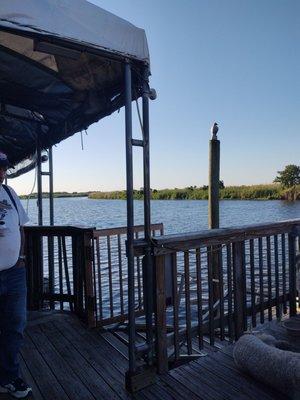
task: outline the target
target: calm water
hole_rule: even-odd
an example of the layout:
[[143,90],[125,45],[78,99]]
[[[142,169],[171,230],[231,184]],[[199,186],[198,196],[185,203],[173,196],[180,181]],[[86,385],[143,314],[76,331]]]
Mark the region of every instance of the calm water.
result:
[[[63,224],[82,225],[100,228],[117,227],[126,225],[126,202],[122,200],[93,200],[86,198],[62,198],[54,200],[55,210],[55,225]],[[220,202],[220,225],[224,227],[265,222],[271,222],[290,219],[300,218],[300,201],[290,203],[281,201],[262,201],[226,200]],[[207,201],[203,200],[177,200],[173,201],[163,200],[157,200],[151,202],[152,223],[164,222],[165,233],[178,233],[195,231],[207,228]],[[30,200],[28,204],[28,213],[32,224],[37,224],[37,211],[36,200]],[[135,201],[135,224],[143,224],[143,201]],[[44,223],[47,224],[49,220],[48,213],[48,201],[45,199],[43,203],[45,212]],[[25,208],[27,208],[27,201],[22,201]]]
[[[86,198],[63,198],[55,200],[55,224],[83,225],[100,228],[126,226],[126,202],[119,200],[90,200]],[[300,201],[293,203],[289,203],[278,201],[233,201],[227,200],[220,203],[222,227],[264,222],[271,222],[290,219],[300,218]],[[177,200],[179,201],[153,201],[151,205],[152,209],[152,223],[163,222],[165,229],[165,233],[180,233],[198,230],[207,228],[207,201]],[[118,247],[115,239],[111,244],[113,300],[115,313],[120,311],[120,284],[124,290],[124,307],[127,307],[127,266],[124,242],[122,254],[123,261],[122,278],[122,284],[119,279]],[[100,242],[102,285],[102,309],[104,317],[110,317],[110,293],[108,275],[108,255],[105,239]],[[135,224],[143,224],[143,201],[135,201]],[[35,200],[31,200],[28,204],[28,213],[32,224],[37,224],[37,209]],[[203,290],[207,290],[206,267],[206,255],[202,261],[203,275]],[[57,251],[55,247],[56,272],[55,287],[59,290]],[[48,201],[44,200],[45,219],[43,223],[48,224]],[[178,270],[182,269],[183,261],[182,254],[178,257]],[[182,302],[179,314],[184,317],[184,302]],[[195,282],[191,281],[191,290],[195,294]],[[190,268],[195,267],[195,262],[191,259]],[[23,204],[27,209],[27,202],[23,200]],[[138,291],[137,280],[136,281],[136,295]],[[72,280],[72,268],[69,272]],[[97,299],[101,296],[96,293]],[[45,254],[45,266],[47,257]],[[47,267],[45,274],[47,277]],[[137,296],[137,305],[139,301]]]

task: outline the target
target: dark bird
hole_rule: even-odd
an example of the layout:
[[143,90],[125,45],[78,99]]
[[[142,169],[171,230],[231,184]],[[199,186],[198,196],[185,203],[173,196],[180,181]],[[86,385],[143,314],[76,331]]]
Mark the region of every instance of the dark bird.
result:
[[217,135],[219,128],[217,123],[215,122],[211,128],[212,139],[215,140],[217,139]]

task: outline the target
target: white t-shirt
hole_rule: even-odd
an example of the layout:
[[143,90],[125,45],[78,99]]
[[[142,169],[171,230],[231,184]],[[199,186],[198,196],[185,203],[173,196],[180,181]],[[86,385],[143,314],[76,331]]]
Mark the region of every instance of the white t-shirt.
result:
[[11,194],[14,199],[18,209],[18,214],[9,196],[1,184],[0,185],[0,232],[4,234],[0,236],[0,271],[11,268],[15,265],[19,257],[20,252],[21,240],[19,221],[22,227],[29,219],[17,195],[13,189],[9,187]]

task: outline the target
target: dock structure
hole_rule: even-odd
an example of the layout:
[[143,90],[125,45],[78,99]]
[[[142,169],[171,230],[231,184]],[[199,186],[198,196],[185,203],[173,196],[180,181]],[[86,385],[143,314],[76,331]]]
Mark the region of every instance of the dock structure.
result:
[[[122,19],[84,0],[78,0],[76,9],[70,1],[32,0],[2,0],[0,6],[0,86],[1,96],[0,119],[0,147],[14,165],[16,175],[37,167],[39,187],[39,226],[25,227],[26,241],[29,324],[22,356],[23,377],[33,385],[35,399],[89,399],[98,398],[175,399],[180,398],[203,399],[252,398],[281,399],[281,395],[240,374],[232,363],[231,346],[247,330],[296,314],[299,306],[299,289],[298,285],[300,220],[295,220],[165,236],[162,224],[151,224],[150,209],[149,99],[155,99],[155,93],[149,86],[150,60],[145,32]],[[127,222],[126,227],[98,230],[93,227],[54,226],[52,146],[116,111],[125,107]],[[144,223],[135,227],[133,193],[133,146],[141,147],[143,152]],[[50,226],[43,226],[42,175],[50,177]],[[142,113],[138,112],[141,128],[141,139],[133,138],[132,103],[142,97]],[[42,170],[43,150],[48,152],[50,164],[47,172]],[[216,351],[221,343],[229,345]]]
[[[163,224],[151,225],[153,247],[152,254],[154,276],[152,342],[153,353],[152,362],[147,358],[148,346],[145,313],[144,267],[143,260],[144,251],[143,226],[134,226],[135,327],[134,348],[137,372],[129,388],[126,376],[128,372],[130,335],[129,330],[126,252],[126,227],[97,230],[90,228],[50,226],[26,227],[28,267],[28,302],[30,321],[26,336],[26,345],[22,354],[24,372],[42,397],[48,381],[64,392],[64,398],[75,398],[70,394],[78,386],[78,399],[90,398],[103,389],[103,395],[112,398],[193,398],[198,399],[239,398],[282,399],[281,395],[239,372],[232,359],[232,349],[236,340],[246,331],[266,329],[279,338],[288,337],[279,320],[296,315],[299,308],[297,281],[299,274],[299,219],[274,223],[204,231],[181,235],[163,235]],[[218,301],[214,304],[214,279],[211,273],[210,248],[216,248],[221,255],[218,285],[220,291]],[[45,387],[38,387],[39,375]],[[241,397],[234,397],[241,386]],[[41,254],[41,241],[45,246]],[[49,252],[49,241],[53,252]],[[295,340],[292,346],[298,346]]]
[[[149,399],[154,400],[189,399],[196,400],[227,399],[237,399],[284,400],[285,396],[245,375],[238,371],[234,363],[232,355],[232,345],[228,342],[216,343],[212,347],[205,341],[202,356],[196,360],[172,370],[167,374],[159,375],[154,384],[130,395],[124,388],[124,375],[128,367],[128,358],[127,347],[118,340],[112,333],[88,329],[72,313],[50,312],[35,312],[29,313],[29,321],[26,333],[25,343],[21,357],[21,368],[23,376],[33,388],[33,394],[32,399],[41,400],[57,399],[62,400],[135,399],[140,400]],[[277,322],[273,321],[260,328],[280,339],[290,340],[285,331]],[[9,400],[8,396],[0,394],[0,400]],[[294,349],[300,352],[300,344]],[[291,345],[295,347],[295,341]]]

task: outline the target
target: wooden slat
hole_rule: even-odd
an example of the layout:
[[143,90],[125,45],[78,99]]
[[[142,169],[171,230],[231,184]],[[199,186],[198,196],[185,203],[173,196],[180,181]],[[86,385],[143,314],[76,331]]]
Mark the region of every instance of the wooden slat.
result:
[[173,304],[173,318],[174,340],[174,351],[175,359],[176,361],[179,357],[179,341],[178,337],[179,325],[179,304],[178,293],[177,272],[177,253],[173,253],[172,256],[172,276],[173,280],[172,284]]
[[283,311],[285,315],[287,312],[287,307],[286,292],[287,294],[286,285],[286,243],[285,236],[284,232],[281,236],[281,252],[282,258],[281,256],[282,275],[282,281],[283,301]]
[[[141,277],[141,268],[140,257],[136,257],[136,266],[137,272],[136,276],[138,292],[137,294],[138,296],[138,303],[140,309],[142,305],[142,293],[141,288],[142,284]],[[139,237],[139,232],[135,232],[135,238],[138,239]]]
[[260,302],[260,306],[261,304],[260,313],[260,323],[263,324],[264,322],[264,309],[263,305],[264,301],[264,282],[263,263],[263,251],[262,238],[259,238],[258,240],[259,252],[259,278]]
[[244,290],[244,268],[243,262],[244,246],[242,242],[233,243],[233,265],[234,287],[234,302],[235,324],[235,336],[237,340],[240,337],[244,330],[244,322],[245,324],[244,317],[245,313],[244,304],[244,299],[245,295]]
[[202,281],[201,260],[201,249],[197,247],[196,252],[196,270],[197,292],[197,305],[198,327],[198,337],[199,349],[203,349],[203,332],[202,328],[203,320],[203,313],[202,292]]
[[184,256],[184,266],[185,288],[185,308],[186,316],[185,314],[186,322],[187,347],[188,353],[188,354],[192,354],[191,329],[191,312],[190,291],[190,272],[189,257],[189,253],[185,251]]
[[155,262],[155,271],[156,293],[156,339],[157,355],[158,373],[164,373],[168,371],[167,343],[166,340],[166,305],[165,282],[165,262],[164,255],[160,257],[156,257]]
[[234,337],[233,332],[233,306],[232,301],[233,297],[232,282],[232,258],[231,245],[227,245],[226,248],[226,253],[227,271],[227,275],[228,295],[228,332],[230,340],[233,341]]
[[[69,273],[68,261],[66,245],[66,237],[64,236],[62,237],[62,241],[63,259],[64,267],[66,282],[67,291],[68,295],[71,295],[71,287]],[[73,303],[71,302],[69,302],[70,310],[71,311],[73,312]]]
[[[48,267],[49,287],[49,292],[50,294],[54,294],[54,281],[55,277],[54,270],[54,238],[52,237],[48,237]],[[50,301],[49,306],[50,304],[50,309],[54,309],[55,306],[53,301]]]
[[[102,237],[120,235],[126,235],[127,233],[127,227],[125,226],[123,227],[112,228],[106,229],[100,229],[94,230],[94,237]],[[163,231],[163,226],[162,222],[157,224],[151,224],[151,230],[156,231]],[[144,232],[144,225],[135,225],[134,228],[134,232]]]
[[88,326],[91,328],[96,326],[96,320],[95,316],[96,302],[94,290],[94,285],[93,264],[93,248],[92,241],[93,243],[93,238],[90,232],[85,232],[83,241],[84,251],[84,260],[83,264],[84,272],[83,270],[85,293],[85,309],[87,320]]
[[94,240],[94,243],[96,243],[96,257],[98,285],[98,296],[97,298],[99,306],[99,312],[100,320],[104,319],[103,318],[103,307],[102,288],[102,275],[101,266],[100,247],[100,239],[98,238]]
[[108,267],[108,276],[109,290],[109,294],[110,314],[111,319],[114,315],[113,292],[112,275],[112,271],[111,252],[111,245],[110,236],[107,236],[107,247]]
[[252,311],[251,315],[252,325],[254,327],[256,327],[256,322],[255,303],[256,298],[255,293],[256,293],[255,276],[255,271],[254,252],[254,241],[252,238],[249,243],[250,259],[250,278],[251,284],[250,282],[251,288],[251,307]]
[[219,304],[220,324],[220,336],[221,340],[225,340],[225,331],[224,310],[224,292],[223,273],[224,275],[223,268],[223,259],[222,246],[220,246],[220,248],[217,254],[218,256],[218,274],[219,300]]
[[271,252],[271,247],[270,236],[267,236],[266,241],[267,241],[267,245],[266,249],[267,253],[267,270],[268,294],[268,300],[269,304],[268,311],[268,318],[270,322],[272,319],[272,309],[271,305],[272,297],[272,279]]
[[208,247],[206,248],[207,252],[207,258],[208,280],[208,296],[209,296],[208,300],[209,304],[208,310],[209,314],[208,318],[209,320],[209,334],[210,344],[214,346],[214,308],[213,287],[213,276],[212,255],[212,247]]
[[289,260],[289,299],[290,297],[289,306],[290,316],[295,316],[297,313],[296,298],[297,294],[296,279],[296,256],[295,241],[295,237],[293,234],[289,234],[288,237]]
[[[63,276],[62,257],[62,248],[61,237],[59,236],[57,237],[58,247],[58,262],[59,270],[58,268],[59,273],[59,277],[58,275],[59,281],[59,292],[60,298],[63,294]],[[60,310],[63,310],[64,308],[64,304],[62,300],[60,300]]]
[[279,270],[278,251],[278,237],[276,234],[274,237],[274,260],[275,266],[274,264],[275,272],[275,285],[276,305],[276,318],[279,319],[280,317],[280,307],[279,298],[280,294],[279,285]]
[[124,314],[124,303],[123,284],[123,278],[122,259],[122,252],[121,239],[121,235],[119,234],[117,235],[118,249],[118,259],[119,277],[120,296],[120,306],[121,314]]

